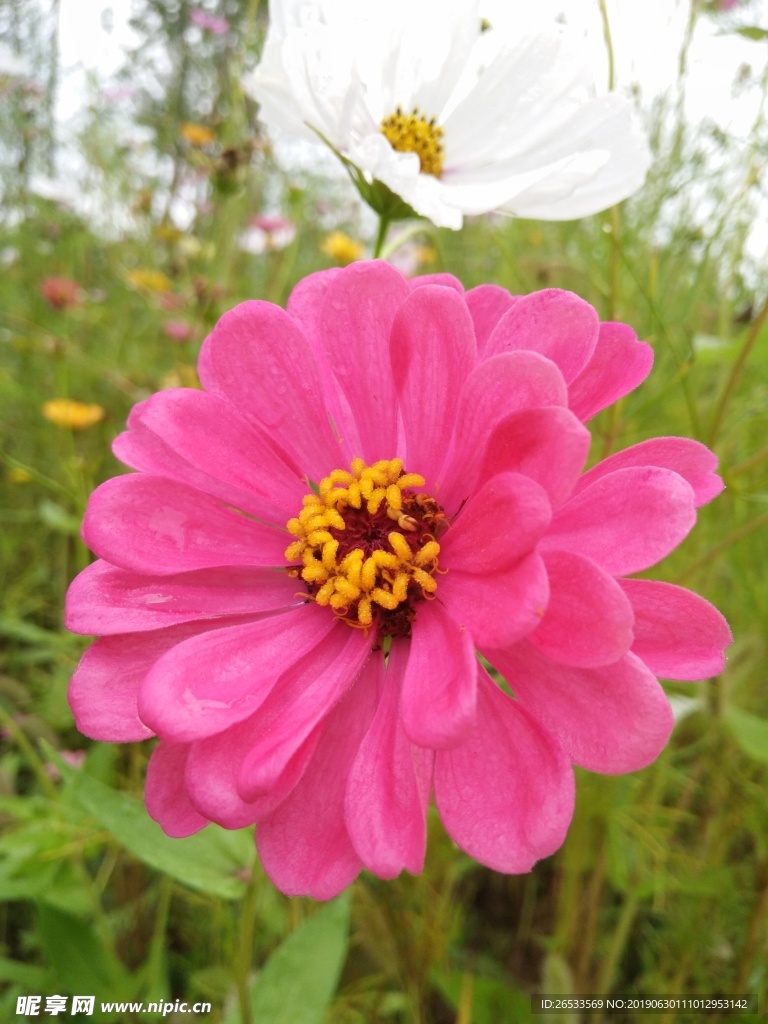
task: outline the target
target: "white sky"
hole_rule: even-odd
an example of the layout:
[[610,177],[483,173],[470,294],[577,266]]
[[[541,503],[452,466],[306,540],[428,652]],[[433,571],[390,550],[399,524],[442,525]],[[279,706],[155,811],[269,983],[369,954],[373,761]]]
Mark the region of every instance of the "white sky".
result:
[[[688,112],[694,121],[709,115],[726,130],[743,133],[749,127],[748,103],[731,99],[732,82],[742,63],[759,64],[766,59],[766,45],[726,33],[725,28],[736,23],[768,25],[768,0],[747,0],[742,9],[716,18],[700,17],[690,67]],[[607,0],[615,47],[619,85],[639,84],[644,100],[669,88],[676,78],[678,55],[688,10],[688,0]],[[59,111],[64,118],[78,110],[83,92],[83,73],[86,68],[105,76],[115,72],[122,63],[125,44],[132,38],[128,23],[132,0],[60,0],[60,50],[63,82]],[[597,0],[536,0],[536,18],[555,17],[561,10],[572,25],[584,32],[585,46],[592,50],[596,65],[605,67],[605,51]],[[533,5],[528,0],[482,0],[492,22],[519,24],[530,15]],[[106,31],[104,25],[112,24],[111,32]]]
[[[738,24],[768,26],[768,0],[744,0],[735,10],[715,17],[700,16],[689,60],[686,107],[690,121],[714,120],[731,139],[747,140],[757,109],[758,89],[734,96],[734,83],[742,65],[750,64],[757,79],[768,57],[767,44],[749,40],[728,31]],[[644,105],[676,83],[679,53],[689,9],[689,0],[606,0],[616,57],[616,72],[619,87],[638,89]],[[74,116],[83,105],[85,70],[96,71],[102,80],[115,73],[124,60],[124,47],[133,39],[128,23],[132,0],[60,0],[60,36],[61,86],[57,113],[63,122]],[[580,33],[593,58],[598,79],[607,82],[607,58],[597,0],[481,0],[482,11],[494,25],[507,22],[512,30],[531,19],[563,17]],[[750,248],[760,253],[768,250],[768,218],[762,218],[753,233]]]

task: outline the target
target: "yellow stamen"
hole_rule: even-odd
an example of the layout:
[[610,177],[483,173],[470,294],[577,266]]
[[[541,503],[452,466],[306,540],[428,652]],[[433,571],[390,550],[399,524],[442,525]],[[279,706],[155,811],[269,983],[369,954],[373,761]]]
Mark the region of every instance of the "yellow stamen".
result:
[[371,515],[375,515],[379,509],[386,496],[386,490],[382,487],[377,487],[372,493],[368,499],[367,504],[368,511]]
[[409,114],[405,114],[399,106],[396,111],[382,120],[380,130],[397,152],[413,152],[418,156],[421,172],[440,178],[443,169],[444,157],[443,137],[445,131],[436,124],[434,118],[428,120],[422,116],[417,107]]
[[393,593],[386,591],[378,587],[372,590],[371,599],[382,607],[393,611],[400,603]]
[[[408,636],[413,615],[413,602],[435,595],[440,546],[434,535],[435,526],[428,522],[424,509],[432,515],[440,507],[427,495],[411,493],[411,488],[424,487],[424,479],[420,474],[404,473],[402,459],[381,460],[369,466],[360,458],[353,459],[350,470],[336,469],[318,483],[318,494],[305,495],[298,516],[290,519],[285,527],[293,539],[284,552],[289,563],[300,563],[302,568],[287,567],[290,576],[300,575],[307,587],[309,599],[331,610],[351,626],[367,630],[377,620],[381,630],[393,629],[391,635]],[[390,521],[400,529],[386,529]]]
[[372,611],[370,598],[362,597],[359,602],[357,607],[358,611],[358,620],[363,626],[367,627],[372,624]]
[[393,531],[387,536],[390,544],[398,557],[405,562],[409,562],[412,554],[410,547],[402,534]]

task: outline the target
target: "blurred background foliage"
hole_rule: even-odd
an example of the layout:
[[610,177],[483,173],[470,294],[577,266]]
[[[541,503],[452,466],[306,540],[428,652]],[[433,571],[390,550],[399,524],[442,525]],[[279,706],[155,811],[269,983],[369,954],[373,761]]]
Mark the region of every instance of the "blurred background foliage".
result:
[[[364,874],[347,895],[325,906],[283,898],[266,880],[254,856],[251,830],[229,833],[214,826],[187,840],[170,840],[148,819],[140,798],[150,745],[92,744],[76,732],[66,700],[66,683],[86,643],[61,627],[67,583],[90,558],[78,535],[90,489],[122,469],[109,450],[132,404],[161,387],[194,385],[198,345],[222,311],[252,296],[282,303],[295,282],[308,272],[369,253],[373,223],[355,202],[348,181],[297,151],[276,157],[238,80],[257,58],[268,12],[254,0],[133,0],[132,39],[125,65],[108,86],[94,78],[73,137],[56,122],[58,0],[1,0],[0,71],[0,422],[2,426],[0,756],[0,1018],[13,1020],[19,994],[81,993],[112,1000],[208,999],[213,1022],[496,1024],[528,1019],[531,992],[700,994],[753,992],[768,997],[768,690],[765,686],[768,541],[768,334],[765,266],[747,246],[751,226],[766,213],[768,32],[746,19],[722,24],[752,41],[754,58],[735,87],[759,96],[752,131],[739,139],[706,122],[691,127],[684,118],[686,56],[699,20],[724,16],[718,2],[691,6],[676,89],[644,111],[657,155],[646,189],[620,209],[567,225],[475,217],[457,234],[419,224],[392,257],[407,273],[453,271],[468,287],[491,280],[517,293],[551,285],[576,290],[607,318],[626,321],[655,346],[656,364],[648,383],[596,422],[592,459],[655,434],[687,434],[715,446],[728,490],[701,514],[697,530],[653,576],[691,585],[725,611],[736,637],[724,677],[699,685],[670,685],[678,720],[673,739],[657,763],[637,775],[613,778],[579,773],[576,817],[564,847],[525,877],[504,877],[478,866],[454,848],[434,818],[424,874],[387,883]],[[8,63],[12,56],[29,62],[22,75]]]

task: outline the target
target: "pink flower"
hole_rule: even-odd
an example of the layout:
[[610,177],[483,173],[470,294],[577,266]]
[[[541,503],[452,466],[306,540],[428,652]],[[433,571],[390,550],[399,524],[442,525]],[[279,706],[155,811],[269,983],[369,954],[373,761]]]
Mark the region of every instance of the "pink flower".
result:
[[253,217],[250,224],[258,228],[266,233],[274,233],[283,230],[291,230],[295,232],[295,226],[291,220],[280,215],[276,214],[258,214]]
[[[82,750],[75,751],[59,750],[59,756],[63,762],[73,768],[78,769],[84,764],[86,757],[86,751]],[[61,774],[57,766],[52,762],[46,762],[44,768],[49,777],[55,781],[61,780]]]
[[189,340],[192,335],[192,328],[188,322],[181,320],[172,320],[166,322],[163,326],[163,330],[166,336],[172,340],[180,343]]
[[229,31],[230,27],[229,22],[223,18],[212,15],[201,9],[193,9],[190,15],[191,22],[203,29],[215,35],[224,35]]
[[[384,878],[422,870],[431,795],[449,834],[471,857],[501,872],[523,872],[561,846],[572,818],[575,764],[604,774],[638,770],[659,755],[673,727],[673,712],[655,675],[691,681],[720,673],[730,632],[722,616],[704,598],[674,585],[630,578],[665,557],[693,528],[696,506],[720,493],[715,456],[695,441],[675,437],[644,441],[583,472],[590,438],[584,422],[637,386],[649,372],[653,353],[625,324],[600,323],[594,309],[574,294],[553,289],[518,298],[491,284],[466,291],[448,274],[407,281],[389,264],[377,261],[317,273],[298,283],[285,311],[265,301],[246,302],[225,314],[203,346],[199,370],[204,390],[167,390],[135,406],[114,451],[135,472],[106,482],[92,494],[83,535],[100,559],[74,580],[68,596],[67,625],[76,632],[100,635],[71,679],[70,700],[80,731],[99,740],[131,742],[158,735],[145,783],[148,811],[171,836],[186,836],[214,821],[230,829],[256,822],[256,843],[266,871],[283,892],[329,899],[365,868]],[[513,700],[476,656],[478,651],[509,683]]]
[[77,281],[64,277],[51,277],[43,280],[40,286],[40,293],[50,307],[58,311],[62,311],[76,306],[80,300],[80,289]]
[[267,252],[281,251],[293,242],[296,236],[296,225],[289,219],[278,215],[260,214],[253,217],[245,231],[240,235],[239,244],[241,250],[257,255]]

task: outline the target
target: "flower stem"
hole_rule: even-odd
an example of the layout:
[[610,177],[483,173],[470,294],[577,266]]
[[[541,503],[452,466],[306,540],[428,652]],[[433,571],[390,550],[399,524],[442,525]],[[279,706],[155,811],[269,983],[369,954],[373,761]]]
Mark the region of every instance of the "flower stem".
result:
[[[610,241],[609,262],[609,289],[606,320],[612,321],[616,319],[617,313],[619,286],[620,241],[621,225],[619,205],[614,205],[609,212]],[[599,5],[608,62],[608,88],[612,91],[615,87],[615,54],[606,0],[599,0]],[[602,457],[607,457],[611,452],[621,429],[621,402],[612,404],[607,414],[607,428],[605,432]]]
[[242,905],[242,914],[240,924],[238,946],[236,956],[236,982],[241,1024],[253,1024],[249,987],[249,976],[252,964],[253,952],[253,943],[258,897],[259,868],[254,866]]
[[599,6],[603,29],[607,55],[608,59],[608,86],[611,91],[615,86],[615,57],[612,36],[606,3],[606,0],[599,0]]
[[380,214],[379,227],[373,255],[374,260],[380,257],[384,248],[387,233],[390,223],[390,218],[385,214]]
[[734,544],[748,536],[756,530],[768,524],[768,511],[740,527],[731,533],[723,540],[710,548],[698,559],[693,562],[675,577],[674,583],[680,583],[706,565],[715,557]]
[[714,444],[720,431],[729,401],[743,370],[745,363],[760,334],[762,328],[768,318],[768,298],[766,298],[759,312],[753,321],[726,383],[718,405],[707,442],[711,448]]
[[34,746],[12,716],[0,705],[0,723],[7,731],[17,746],[27,759],[28,765],[48,797],[57,799],[57,788],[48,774],[44,763]]
[[422,223],[417,221],[399,234],[386,245],[382,247],[380,254],[381,258],[387,260],[409,240],[420,233],[424,230]]
[[768,446],[765,446],[756,453],[740,463],[732,467],[728,471],[728,479],[732,479],[736,476],[748,471],[752,469],[768,459]]

